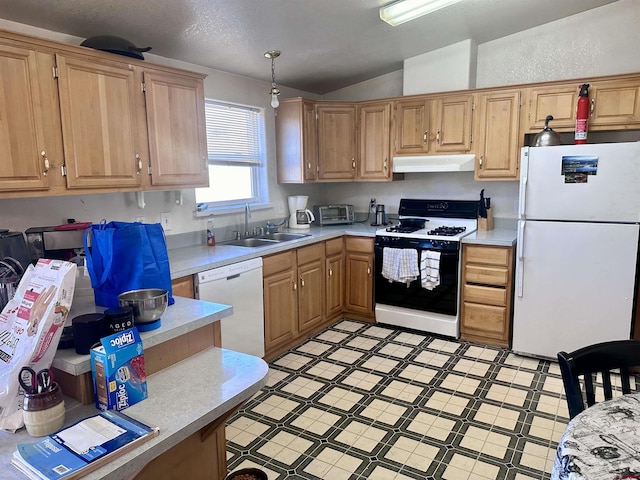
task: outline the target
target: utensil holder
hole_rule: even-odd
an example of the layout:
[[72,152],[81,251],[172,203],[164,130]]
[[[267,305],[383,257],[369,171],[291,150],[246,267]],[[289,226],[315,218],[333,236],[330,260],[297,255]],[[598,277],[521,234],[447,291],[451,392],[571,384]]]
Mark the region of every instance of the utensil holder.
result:
[[36,437],[46,436],[62,428],[65,416],[65,406],[62,392],[57,383],[54,382],[48,390],[41,393],[29,394],[25,394],[23,402],[23,417],[26,428],[29,435]]
[[487,214],[486,218],[479,217],[478,220],[478,230],[484,231],[493,230],[494,228],[494,223],[492,209],[490,208],[486,210]]

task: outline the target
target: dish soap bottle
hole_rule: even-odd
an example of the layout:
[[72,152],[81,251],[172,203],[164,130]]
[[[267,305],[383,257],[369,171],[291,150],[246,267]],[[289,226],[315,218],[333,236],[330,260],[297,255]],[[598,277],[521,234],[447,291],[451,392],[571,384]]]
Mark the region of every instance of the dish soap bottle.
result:
[[215,246],[215,238],[214,225],[213,218],[209,218],[207,222],[206,239],[206,241],[208,246]]

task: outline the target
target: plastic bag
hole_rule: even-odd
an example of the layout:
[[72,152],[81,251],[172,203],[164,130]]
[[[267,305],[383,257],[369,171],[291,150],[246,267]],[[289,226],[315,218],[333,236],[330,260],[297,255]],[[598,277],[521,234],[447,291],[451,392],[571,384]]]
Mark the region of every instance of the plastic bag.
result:
[[[118,307],[118,295],[126,291],[147,288],[156,288],[168,290],[168,305],[173,304],[169,259],[163,229],[159,223],[153,224],[114,222],[104,222],[93,224],[85,231],[84,242],[86,257],[86,264],[94,291],[96,305],[108,307]],[[90,238],[91,247],[87,246]]]
[[0,428],[13,432],[23,426],[22,404],[25,393],[20,386],[18,380],[19,373],[23,366],[28,366],[37,372],[51,366],[73,298],[75,283],[76,265],[67,261],[40,259],[35,267],[29,266],[21,280],[14,297],[7,304],[0,314]]

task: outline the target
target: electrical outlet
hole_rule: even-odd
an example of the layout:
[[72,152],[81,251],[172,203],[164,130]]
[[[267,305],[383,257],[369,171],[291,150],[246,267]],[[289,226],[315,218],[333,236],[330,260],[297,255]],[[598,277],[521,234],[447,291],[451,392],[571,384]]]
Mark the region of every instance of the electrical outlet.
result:
[[375,198],[371,198],[370,200],[370,204],[369,209],[371,211],[375,211],[377,203]]
[[164,230],[168,231],[172,229],[172,217],[170,212],[164,212],[160,214],[160,216],[161,224]]
[[276,203],[276,210],[278,214],[284,214],[284,203],[283,201],[279,201],[277,202]]

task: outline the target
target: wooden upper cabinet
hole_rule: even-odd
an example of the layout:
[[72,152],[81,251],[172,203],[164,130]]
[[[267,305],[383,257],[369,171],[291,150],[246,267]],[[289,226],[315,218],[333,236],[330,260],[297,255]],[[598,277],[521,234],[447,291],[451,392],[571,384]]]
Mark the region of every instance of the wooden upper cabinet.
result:
[[471,138],[473,110],[473,95],[457,95],[453,96],[440,97],[431,101],[431,107],[435,112],[435,132],[431,132],[430,139],[433,145],[432,153],[447,153],[451,152],[460,153],[464,153],[471,150]]
[[589,94],[591,101],[591,110],[590,114],[589,125],[595,127],[607,127],[616,126],[621,129],[632,128],[638,128],[638,123],[640,123],[640,82],[637,80],[613,80],[594,83],[589,90]]
[[[584,82],[590,84],[589,93],[590,105],[589,130],[598,130],[637,129],[640,122],[640,81],[636,79],[602,80],[592,80]],[[565,131],[575,131],[575,116],[581,83],[576,81],[571,83],[548,86],[532,87],[527,90],[529,111],[527,117],[526,131],[538,133],[544,126],[544,122],[547,115],[554,115],[554,120],[549,124],[554,130]]]
[[67,169],[67,187],[74,188],[135,187],[141,186],[141,163],[139,139],[136,121],[136,93],[139,89],[134,70],[131,65],[57,54],[56,59],[58,78],[65,161]]
[[[154,189],[206,186],[208,182],[204,109],[204,75],[161,66],[153,65],[135,59],[9,32],[1,32],[0,37],[0,159],[0,194],[5,198],[76,194]],[[146,80],[146,103],[142,88]]]
[[318,179],[323,180],[353,180],[356,176],[356,105],[332,104],[317,105],[318,125],[318,155],[319,172]]
[[545,120],[548,115],[552,115],[555,118],[548,124],[553,130],[571,129],[575,129],[575,112],[578,98],[579,88],[577,84],[569,85],[545,86],[530,88],[527,91],[528,100],[527,102],[528,112],[526,118],[526,131],[537,133],[544,128]]
[[177,185],[208,186],[208,176],[203,83],[201,78],[194,78],[157,71],[143,71],[151,176],[151,183],[155,186],[173,186]]
[[416,98],[408,100],[400,100],[396,101],[395,120],[395,134],[394,155],[415,155],[457,153],[466,153],[471,150],[473,111],[473,94],[468,94],[439,96],[432,95],[428,98]]
[[413,99],[409,100],[399,100],[395,102],[395,129],[394,154],[424,154],[429,153],[429,142],[428,140],[430,121],[429,101],[426,99]]
[[523,141],[519,126],[521,90],[505,90],[494,93],[484,93],[478,95],[476,141],[476,157],[475,180],[518,180],[519,166],[520,151]]
[[359,115],[359,147],[358,178],[364,180],[391,180],[390,136],[391,102],[382,102],[361,105],[358,109]]
[[276,126],[277,162],[278,183],[303,183],[316,181],[318,173],[318,153],[317,132],[315,103],[301,98],[281,100],[275,119]]
[[46,123],[52,112],[43,111],[39,86],[40,77],[48,75],[49,82],[53,82],[52,74],[50,69],[45,72],[38,72],[38,53],[30,49],[0,44],[0,159],[0,191],[29,190],[45,190],[49,187],[48,167],[53,169],[53,163],[60,164],[61,158],[56,158],[45,139]]
[[316,180],[318,175],[318,150],[317,127],[317,117],[315,104],[308,102],[303,102],[303,148],[303,159],[304,181],[311,182]]

